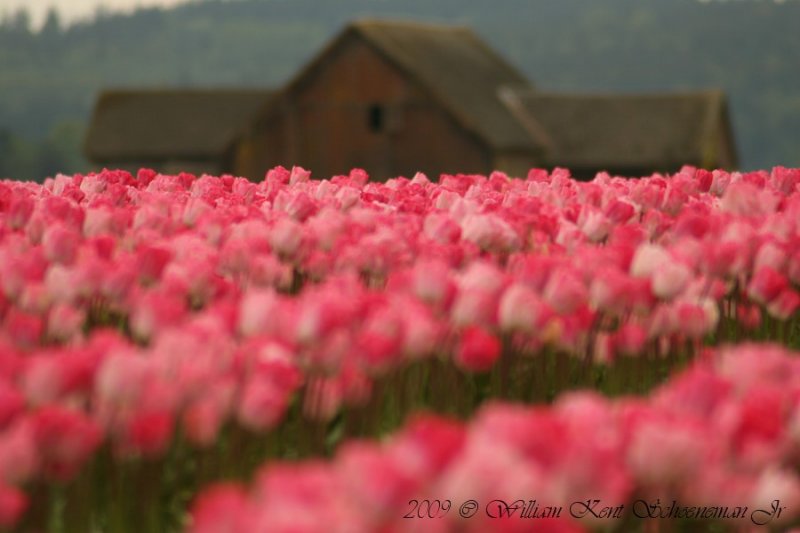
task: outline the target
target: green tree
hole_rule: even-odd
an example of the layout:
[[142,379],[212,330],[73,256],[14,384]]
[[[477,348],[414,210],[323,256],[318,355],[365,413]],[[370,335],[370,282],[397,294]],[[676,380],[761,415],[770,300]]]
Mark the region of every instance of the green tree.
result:
[[7,27],[11,32],[19,34],[31,34],[31,22],[32,18],[28,9],[23,7],[15,11],[14,14],[9,17],[7,21]]
[[50,7],[47,12],[44,23],[41,30],[41,35],[45,38],[51,38],[60,35],[62,31],[61,17],[59,11],[54,7]]

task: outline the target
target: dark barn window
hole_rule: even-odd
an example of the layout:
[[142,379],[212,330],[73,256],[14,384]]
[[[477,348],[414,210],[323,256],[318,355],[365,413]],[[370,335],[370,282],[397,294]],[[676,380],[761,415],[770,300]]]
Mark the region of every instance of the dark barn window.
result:
[[368,112],[368,126],[370,131],[377,133],[383,131],[385,127],[385,111],[382,105],[377,104],[369,105]]

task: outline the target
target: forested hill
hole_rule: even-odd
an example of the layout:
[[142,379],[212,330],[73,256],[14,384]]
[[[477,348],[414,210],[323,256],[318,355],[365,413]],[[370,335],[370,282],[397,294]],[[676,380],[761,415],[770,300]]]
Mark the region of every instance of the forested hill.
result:
[[721,87],[728,91],[743,167],[752,168],[780,164],[800,166],[800,11],[800,1],[775,2],[757,1],[700,2],[693,0],[438,0],[204,0],[170,10],[142,9],[129,16],[102,15],[91,22],[62,28],[56,16],[39,32],[31,32],[24,16],[7,17],[0,28],[0,176],[41,177],[59,170],[76,171],[86,164],[78,156],[83,129],[97,91],[106,86],[275,86],[284,82],[348,20],[354,17],[400,17],[470,25],[528,76],[541,89],[575,91],[633,91]]

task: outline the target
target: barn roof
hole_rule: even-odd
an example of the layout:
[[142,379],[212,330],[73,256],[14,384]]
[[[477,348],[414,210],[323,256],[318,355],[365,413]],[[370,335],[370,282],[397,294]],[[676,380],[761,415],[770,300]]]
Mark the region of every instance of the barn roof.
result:
[[648,168],[668,170],[689,163],[703,165],[714,151],[720,128],[726,128],[724,142],[732,142],[727,115],[727,105],[722,91],[713,90],[681,93],[624,95],[566,94],[550,94],[517,89],[504,91],[503,99],[529,131],[546,145],[548,164],[578,168]]
[[429,93],[466,129],[471,131],[493,148],[530,150],[533,144],[529,134],[498,97],[501,86],[512,85],[530,86],[530,82],[517,70],[497,54],[469,28],[407,21],[366,19],[352,22],[290,83],[288,91],[301,82],[343,41],[353,35],[360,37]]
[[95,161],[127,159],[196,158],[203,159],[221,157],[242,132],[253,122],[259,111],[272,101],[274,91],[239,89],[143,90],[110,90],[101,94],[95,106],[85,144],[86,156]]

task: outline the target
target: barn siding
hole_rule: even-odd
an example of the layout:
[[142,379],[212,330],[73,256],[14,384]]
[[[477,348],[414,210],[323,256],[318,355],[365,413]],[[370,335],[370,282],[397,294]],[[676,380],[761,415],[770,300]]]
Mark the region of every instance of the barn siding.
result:
[[[421,170],[434,178],[442,172],[488,172],[492,166],[491,153],[481,142],[458,125],[452,117],[401,71],[360,38],[352,36],[343,41],[298,83],[280,106],[283,116],[266,121],[255,135],[267,154],[265,167],[281,164],[288,166],[297,164],[312,170],[317,177],[327,177],[348,172],[355,167],[365,168],[375,180],[401,175],[410,176]],[[371,106],[380,106],[383,128],[378,132],[370,130],[369,115]]]

